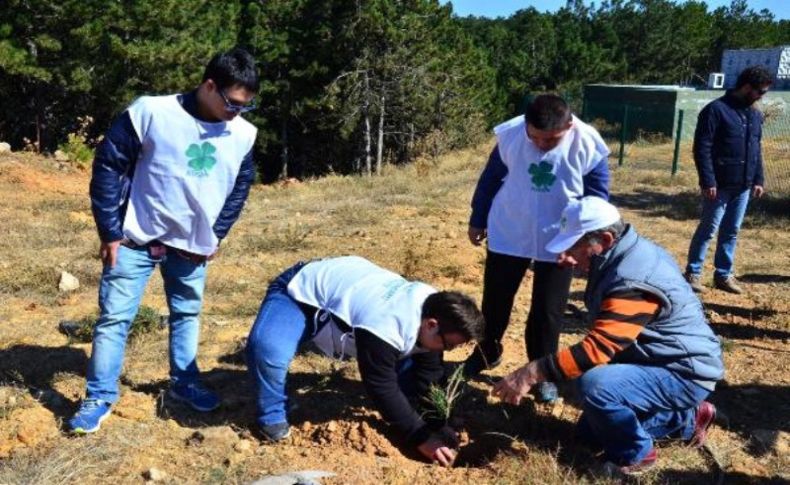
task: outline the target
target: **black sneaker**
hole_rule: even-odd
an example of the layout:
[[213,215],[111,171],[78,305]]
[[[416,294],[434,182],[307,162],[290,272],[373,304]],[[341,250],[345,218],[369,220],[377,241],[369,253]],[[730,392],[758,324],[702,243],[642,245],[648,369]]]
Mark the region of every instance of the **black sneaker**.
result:
[[291,432],[289,423],[284,422],[271,425],[264,425],[260,426],[260,431],[264,439],[272,443],[275,443],[284,440],[290,436]]
[[501,344],[496,344],[496,354],[488,353],[484,352],[480,345],[476,346],[473,353],[464,363],[464,376],[468,378],[474,377],[481,373],[484,370],[490,370],[500,365],[502,361],[502,357],[503,349]]

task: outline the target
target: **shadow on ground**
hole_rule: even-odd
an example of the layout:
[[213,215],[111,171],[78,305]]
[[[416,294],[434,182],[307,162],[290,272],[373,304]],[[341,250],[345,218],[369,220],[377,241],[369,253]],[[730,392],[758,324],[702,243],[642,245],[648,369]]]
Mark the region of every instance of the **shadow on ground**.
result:
[[751,274],[747,273],[739,276],[739,280],[745,283],[758,284],[783,283],[790,283],[790,275],[768,274]]
[[[709,399],[727,419],[729,428],[737,433],[747,445],[746,449],[751,455],[759,457],[769,453],[775,447],[779,432],[790,432],[790,386],[779,386],[755,384],[729,385],[725,382],[720,383]],[[758,434],[764,437],[771,437],[769,441],[757,439]]]
[[700,195],[693,192],[683,192],[676,194],[665,193],[643,189],[639,189],[632,193],[611,195],[611,202],[619,208],[639,211],[649,216],[665,217],[674,220],[684,221],[698,219],[700,215]]
[[[698,192],[665,193],[644,189],[637,189],[636,191],[626,194],[611,194],[611,200],[614,205],[621,208],[639,211],[648,216],[666,217],[673,220],[686,221],[691,221],[699,219],[701,211],[701,198]],[[777,218],[786,219],[790,218],[790,197],[766,197],[750,202],[749,213],[743,223],[744,228],[770,226],[776,223]]]
[[67,346],[61,347],[49,347],[34,345],[15,345],[4,349],[0,349],[0,383],[24,387],[37,400],[57,417],[64,418],[70,417],[76,407],[76,403],[71,401],[53,388],[54,380],[58,374],[66,373],[84,376],[87,365],[87,354],[82,350]]

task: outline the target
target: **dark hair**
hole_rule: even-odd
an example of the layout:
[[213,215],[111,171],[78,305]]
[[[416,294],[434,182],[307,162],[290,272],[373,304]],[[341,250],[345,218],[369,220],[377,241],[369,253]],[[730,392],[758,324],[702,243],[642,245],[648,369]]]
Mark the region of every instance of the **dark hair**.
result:
[[429,296],[422,305],[422,318],[435,318],[439,324],[439,332],[442,334],[458,332],[470,340],[481,340],[485,325],[484,318],[473,299],[459,292],[451,291],[440,291]]
[[766,68],[760,65],[754,65],[746,68],[740,73],[737,79],[735,88],[738,89],[747,84],[748,84],[755,88],[761,88],[765,86],[773,84],[772,76]]
[[253,56],[245,50],[237,47],[225,52],[218,53],[211,59],[206,67],[203,77],[202,82],[211,79],[222,90],[236,86],[241,86],[254,93],[258,91],[260,84],[258,73]]
[[527,106],[525,112],[525,117],[529,125],[538,130],[547,130],[551,131],[556,130],[563,129],[572,118],[570,107],[563,98],[555,94],[543,94],[535,97]]

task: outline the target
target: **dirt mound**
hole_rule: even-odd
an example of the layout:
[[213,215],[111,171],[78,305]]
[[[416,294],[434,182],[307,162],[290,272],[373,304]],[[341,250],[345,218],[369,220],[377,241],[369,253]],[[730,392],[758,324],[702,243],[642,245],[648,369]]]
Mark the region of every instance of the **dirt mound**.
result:
[[308,421],[303,423],[298,434],[294,439],[295,445],[309,444],[338,449],[350,449],[370,455],[385,457],[401,456],[401,454],[386,437],[382,435],[365,421],[353,422],[335,420],[317,425]]

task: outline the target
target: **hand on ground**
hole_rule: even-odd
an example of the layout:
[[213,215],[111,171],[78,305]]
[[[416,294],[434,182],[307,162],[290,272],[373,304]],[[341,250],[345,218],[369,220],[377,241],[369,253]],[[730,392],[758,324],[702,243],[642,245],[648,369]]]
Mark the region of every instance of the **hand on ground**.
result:
[[438,433],[434,433],[424,442],[418,446],[418,449],[422,455],[433,462],[446,467],[451,467],[456,457],[456,452],[452,448]]

